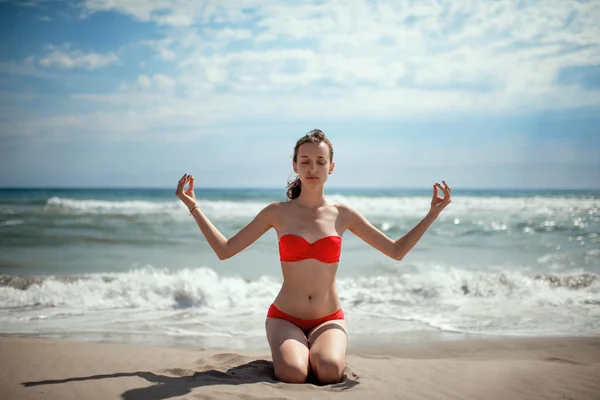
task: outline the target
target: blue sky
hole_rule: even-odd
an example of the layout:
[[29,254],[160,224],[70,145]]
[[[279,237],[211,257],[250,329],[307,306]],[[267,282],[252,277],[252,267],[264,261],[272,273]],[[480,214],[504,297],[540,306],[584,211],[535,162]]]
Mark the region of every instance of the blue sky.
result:
[[426,1],[260,1],[246,0],[170,1],[166,0],[0,1],[0,186],[25,187],[174,187],[183,173],[193,173],[199,185],[214,187],[282,187],[291,175],[291,154],[296,140],[310,129],[322,128],[334,143],[336,170],[329,183],[338,187],[426,187],[445,178],[453,187],[568,188],[600,188],[600,23],[600,1],[549,0],[536,2]]

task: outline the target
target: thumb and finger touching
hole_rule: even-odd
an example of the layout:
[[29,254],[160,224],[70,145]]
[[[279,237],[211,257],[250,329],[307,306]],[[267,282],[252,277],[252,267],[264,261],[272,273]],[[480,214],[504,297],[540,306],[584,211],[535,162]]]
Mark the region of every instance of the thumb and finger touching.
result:
[[[442,180],[444,187],[438,183],[433,184],[433,191],[432,204],[446,206],[450,201],[450,189],[446,182]],[[444,197],[440,197],[438,193],[438,187],[443,196]]]
[[[186,174],[185,173],[179,181],[176,192],[177,197],[181,198],[183,201],[185,197],[188,197],[193,194],[194,186],[194,180],[193,176]],[[186,185],[189,187],[186,189]]]

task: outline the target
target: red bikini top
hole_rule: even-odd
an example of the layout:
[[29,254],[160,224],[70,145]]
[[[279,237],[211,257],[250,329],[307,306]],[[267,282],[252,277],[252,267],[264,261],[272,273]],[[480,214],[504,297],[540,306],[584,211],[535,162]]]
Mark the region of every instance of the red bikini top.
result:
[[334,235],[324,237],[313,243],[309,243],[303,238],[297,235],[289,234],[285,234],[279,240],[280,261],[293,262],[308,259],[316,259],[325,263],[334,263],[339,261],[341,249],[342,237]]

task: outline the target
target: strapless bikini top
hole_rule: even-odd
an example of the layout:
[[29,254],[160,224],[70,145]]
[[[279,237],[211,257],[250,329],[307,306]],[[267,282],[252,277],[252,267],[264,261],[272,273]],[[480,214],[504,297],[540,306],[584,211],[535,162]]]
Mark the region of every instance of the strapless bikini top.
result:
[[289,234],[285,234],[279,240],[280,261],[293,262],[308,259],[316,259],[325,263],[334,263],[339,261],[341,251],[342,237],[334,235],[324,237],[313,243],[309,243],[303,238],[297,235]]

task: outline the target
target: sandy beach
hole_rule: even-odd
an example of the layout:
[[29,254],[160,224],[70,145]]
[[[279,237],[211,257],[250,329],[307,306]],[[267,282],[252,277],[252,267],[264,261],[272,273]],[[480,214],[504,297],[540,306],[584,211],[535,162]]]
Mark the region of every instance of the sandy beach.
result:
[[562,399],[580,400],[600,398],[600,338],[490,339],[403,343],[396,345],[353,347],[348,352],[346,377],[340,384],[321,386],[311,382],[304,384],[286,384],[274,380],[269,351],[228,352],[215,350],[155,347],[10,337],[0,337],[0,356],[2,363],[0,378],[0,399],[171,399],[176,398],[209,399],[235,398],[246,399],[308,399],[362,399],[370,397],[380,399]]

